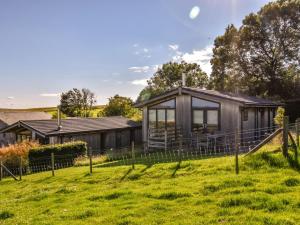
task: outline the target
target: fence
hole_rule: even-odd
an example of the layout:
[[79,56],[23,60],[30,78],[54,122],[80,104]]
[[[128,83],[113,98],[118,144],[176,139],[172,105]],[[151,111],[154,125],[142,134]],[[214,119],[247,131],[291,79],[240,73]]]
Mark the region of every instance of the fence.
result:
[[[240,154],[250,154],[258,150],[264,145],[270,141],[277,135],[282,134],[282,138],[278,138],[282,143],[283,154],[287,157],[289,147],[295,149],[299,148],[299,142],[300,120],[290,124],[288,122],[288,118],[285,118],[283,128],[274,127],[270,127],[240,131],[230,132],[223,134],[218,134],[204,138],[199,135],[195,135],[186,139],[181,135],[176,139],[172,140],[171,145],[167,147],[164,146],[160,149],[145,149],[141,146],[135,146],[133,142],[130,147],[119,149],[112,149],[107,151],[106,154],[94,154],[90,150],[87,156],[77,157],[73,155],[52,155],[47,157],[37,158],[28,162],[20,160],[19,166],[15,167],[9,167],[1,162],[0,171],[0,178],[7,176],[19,176],[20,180],[23,175],[47,171],[51,171],[52,175],[55,176],[55,170],[67,167],[89,165],[89,172],[93,173],[93,167],[103,167],[129,165],[134,168],[136,164],[152,164],[168,162],[180,162],[186,160],[192,160],[212,157],[225,156],[235,156],[235,169],[237,174],[239,171],[238,163]],[[298,157],[296,149],[295,156]]]

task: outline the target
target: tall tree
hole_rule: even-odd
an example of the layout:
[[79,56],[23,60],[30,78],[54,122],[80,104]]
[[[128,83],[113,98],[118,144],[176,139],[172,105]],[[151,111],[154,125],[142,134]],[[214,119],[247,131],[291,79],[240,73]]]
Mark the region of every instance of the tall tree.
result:
[[182,86],[182,74],[186,74],[186,86],[191,87],[206,87],[208,81],[208,77],[206,73],[202,71],[199,65],[195,63],[188,63],[183,61],[180,63],[174,62],[170,62],[163,64],[162,68],[159,68],[152,77],[148,81],[148,85],[141,92],[138,98],[138,102],[146,100],[163,92],[172,88]]
[[[299,85],[297,85],[300,68],[300,0],[280,0],[268,4],[262,7],[258,13],[252,13],[245,17],[236,37],[231,39],[232,43],[220,42],[216,39],[214,52],[218,49],[222,48],[227,49],[229,55],[234,55],[228,59],[227,54],[222,58],[218,54],[214,54],[212,61],[214,72],[213,70],[212,83],[218,83],[214,81],[222,80],[224,76],[230,82],[235,84],[230,89],[234,91],[233,89],[238,88],[247,94],[274,98],[283,100],[295,97],[300,94]],[[227,84],[219,86],[214,85],[215,88],[221,90]],[[227,29],[224,35],[226,37],[231,37]],[[221,59],[221,63],[217,60]],[[221,71],[219,74],[218,69]]]
[[60,103],[61,111],[68,116],[73,117],[87,117],[89,116],[92,109],[96,102],[95,95],[94,93],[87,89],[84,89],[80,90],[76,88],[75,88],[65,93],[62,93]]
[[217,37],[214,42],[213,55],[211,60],[212,68],[212,72],[210,77],[209,88],[218,90],[223,91],[233,91],[238,87],[234,86],[238,83],[233,81],[235,81],[238,79],[238,75],[236,72],[237,65],[236,62],[236,46],[238,35],[238,31],[234,25],[229,25],[226,29],[224,35]]

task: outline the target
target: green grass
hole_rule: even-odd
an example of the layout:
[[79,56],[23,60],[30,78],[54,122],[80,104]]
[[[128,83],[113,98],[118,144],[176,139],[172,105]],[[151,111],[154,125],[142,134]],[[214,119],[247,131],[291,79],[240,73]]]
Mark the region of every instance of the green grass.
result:
[[95,167],[93,175],[88,175],[89,167],[70,168],[56,171],[56,176],[52,178],[49,172],[26,176],[19,183],[8,178],[0,182],[0,224],[73,224],[192,224],[299,224],[300,218],[300,174],[296,169],[292,169],[280,153],[268,153],[264,152],[245,158],[241,158],[240,173],[237,177],[234,172],[234,157],[216,158],[182,162],[180,166],[176,163],[164,163],[153,165],[136,165],[135,171],[129,166],[102,168]]

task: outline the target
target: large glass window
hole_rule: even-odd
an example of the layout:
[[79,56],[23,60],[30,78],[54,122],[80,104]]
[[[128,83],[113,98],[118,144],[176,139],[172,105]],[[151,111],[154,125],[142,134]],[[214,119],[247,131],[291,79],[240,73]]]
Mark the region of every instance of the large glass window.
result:
[[220,104],[218,103],[206,100],[193,97],[192,98],[192,129],[195,131],[211,132],[214,132],[219,129],[219,116]]
[[166,110],[164,109],[158,109],[157,112],[157,127],[159,128],[163,128],[165,127],[166,119]]
[[149,110],[149,128],[155,128],[156,126],[156,110]]
[[175,98],[171,100],[165,101],[153,106],[149,107],[149,128],[175,128],[175,113],[176,103]]

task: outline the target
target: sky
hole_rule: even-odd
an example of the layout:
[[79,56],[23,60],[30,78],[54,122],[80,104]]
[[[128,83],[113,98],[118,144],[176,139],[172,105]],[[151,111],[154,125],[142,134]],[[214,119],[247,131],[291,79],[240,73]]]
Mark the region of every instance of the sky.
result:
[[88,88],[96,94],[98,104],[106,104],[108,98],[117,94],[135,99],[143,88],[147,80],[164,62],[184,60],[197,63],[209,74],[211,70],[210,60],[215,37],[223,34],[227,25],[232,23],[239,28],[244,17],[252,12],[256,12],[269,1],[265,0],[131,0],[124,1],[108,0],[47,0],[43,1],[35,0],[0,0],[0,108],[25,108],[55,106],[59,104],[59,94],[73,88]]

